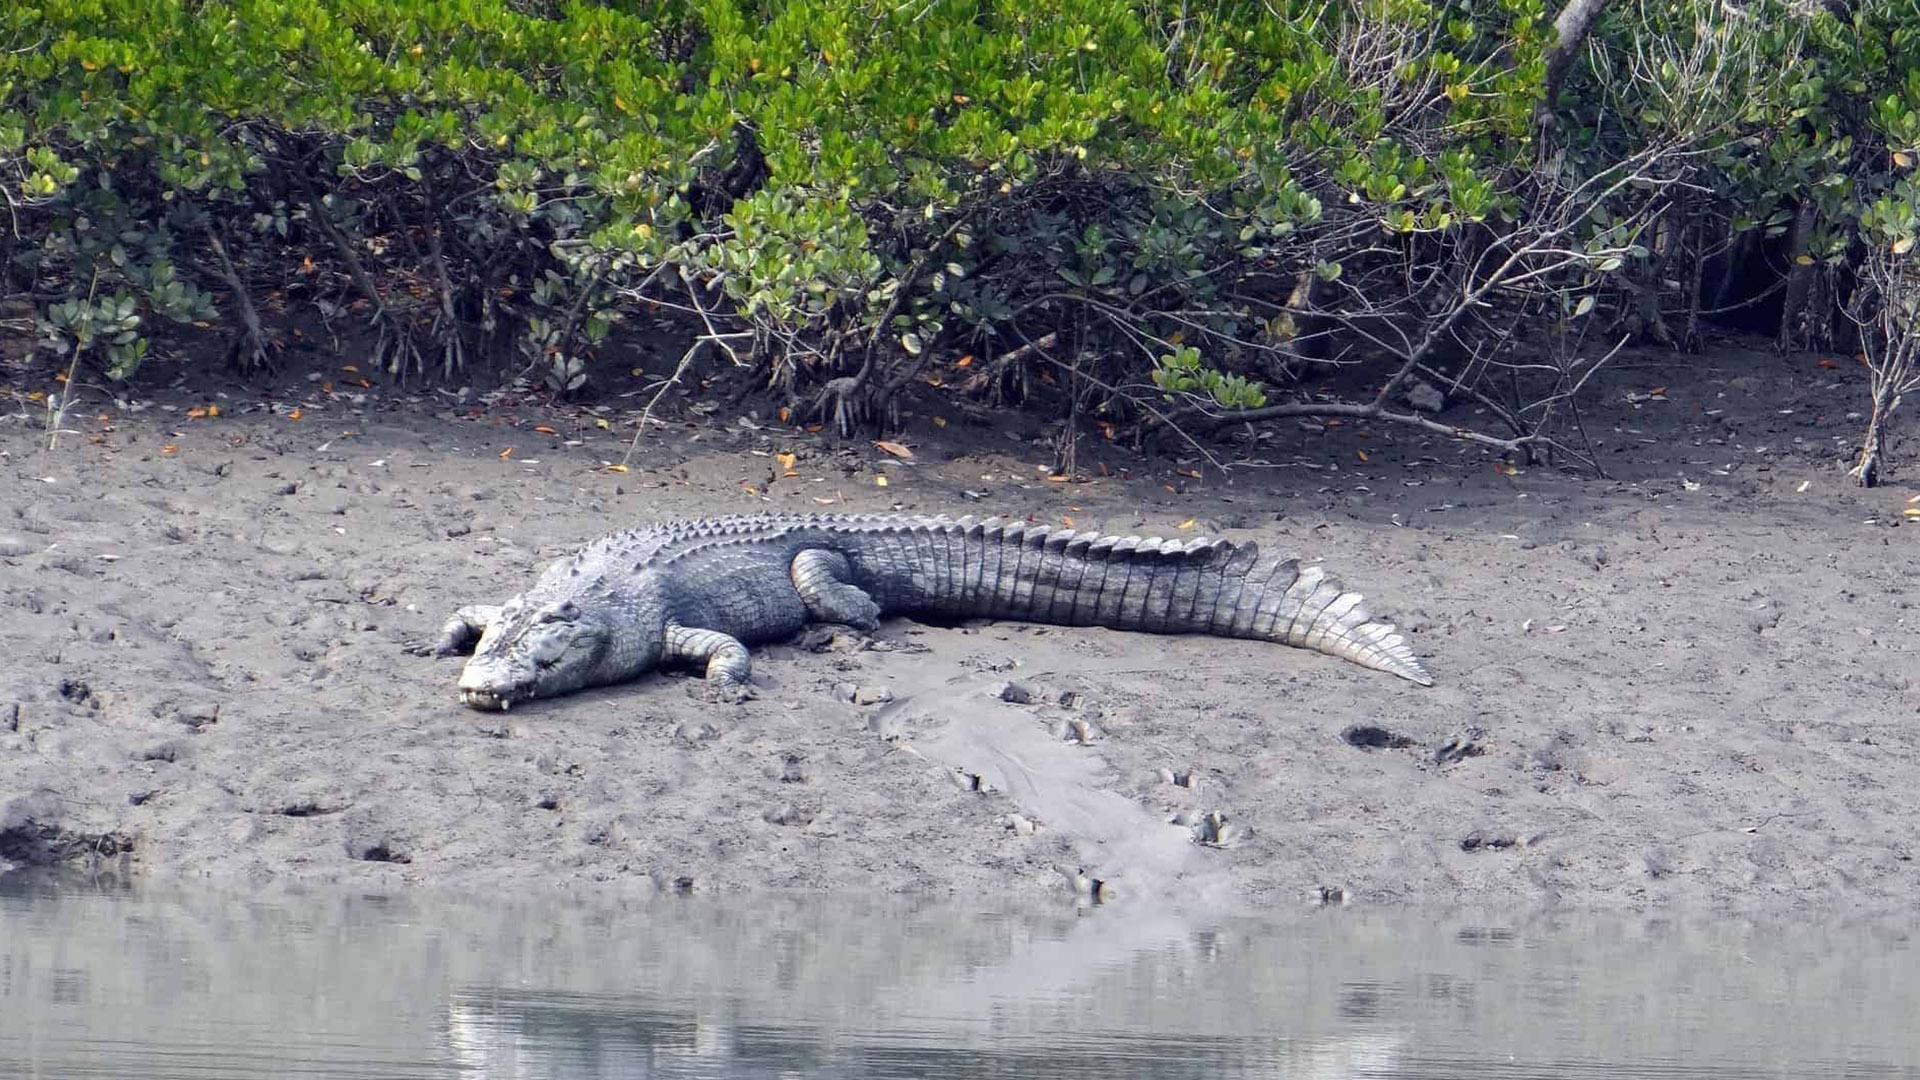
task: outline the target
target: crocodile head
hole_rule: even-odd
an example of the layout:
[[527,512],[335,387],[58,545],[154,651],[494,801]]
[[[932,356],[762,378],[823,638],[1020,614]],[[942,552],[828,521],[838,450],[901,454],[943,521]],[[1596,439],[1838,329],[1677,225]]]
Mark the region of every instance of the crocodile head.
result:
[[532,604],[517,596],[502,607],[498,618],[486,627],[457,684],[464,703],[476,709],[505,711],[518,702],[568,693],[595,684],[613,637],[607,622],[593,611],[570,600]]

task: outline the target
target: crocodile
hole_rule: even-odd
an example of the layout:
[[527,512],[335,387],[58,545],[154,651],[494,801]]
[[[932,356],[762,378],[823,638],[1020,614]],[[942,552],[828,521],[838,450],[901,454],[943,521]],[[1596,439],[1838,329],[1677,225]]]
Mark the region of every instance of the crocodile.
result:
[[668,665],[691,665],[705,674],[688,688],[705,700],[738,701],[751,697],[749,645],[791,637],[813,621],[873,631],[883,614],[1002,619],[1170,634],[1192,633],[1270,641],[1310,649],[1428,686],[1433,683],[1400,631],[1370,615],[1362,598],[1320,567],[1262,553],[1258,543],[1214,538],[1179,540],[1102,535],[992,518],[905,515],[773,513],[672,521],[608,534],[548,566],[531,588],[501,604],[460,607],[432,643],[411,648],[437,658],[471,652],[457,684],[461,701],[475,709],[504,711],[522,702],[625,681]]

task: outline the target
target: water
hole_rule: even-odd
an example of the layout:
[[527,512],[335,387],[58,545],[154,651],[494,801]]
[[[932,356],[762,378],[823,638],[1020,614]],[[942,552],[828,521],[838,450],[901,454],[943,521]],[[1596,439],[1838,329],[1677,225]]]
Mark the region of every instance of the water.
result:
[[1822,927],[1542,915],[1506,919],[1346,909],[1268,919],[1187,917],[1111,906],[1083,912],[978,912],[940,905],[680,898],[615,905],[489,901],[421,893],[386,898],[322,893],[239,896],[207,890],[97,888],[38,879],[0,878],[0,1078],[445,1077],[449,1078],[824,1077],[1294,1078],[1823,1077],[1920,1076],[1920,958],[1906,929],[1880,924]]

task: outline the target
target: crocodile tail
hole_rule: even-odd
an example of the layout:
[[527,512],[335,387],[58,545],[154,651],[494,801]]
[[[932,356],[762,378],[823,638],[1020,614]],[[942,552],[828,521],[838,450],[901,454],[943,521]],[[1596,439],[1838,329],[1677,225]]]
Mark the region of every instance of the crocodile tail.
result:
[[1404,637],[1392,624],[1373,620],[1362,599],[1318,567],[1301,568],[1299,560],[1262,558],[1257,544],[1214,539],[1173,540],[1107,536],[967,518],[938,531],[953,538],[955,572],[935,590],[941,606],[959,614],[1164,633],[1199,633],[1273,641],[1314,650],[1425,685],[1433,684]]
[[1234,555],[1247,566],[1237,589],[1223,588],[1215,606],[1213,632],[1229,636],[1267,640],[1316,651],[1429,686],[1433,683],[1405,637],[1392,623],[1374,619],[1362,596],[1319,566],[1302,567],[1298,559],[1259,559],[1254,545],[1248,544]]
[[[1361,596],[1316,565],[1303,568],[1297,559],[1263,558],[1257,544],[1222,540],[1162,541],[1153,538],[1135,543],[1124,555],[1128,570],[1116,620],[1101,623],[1126,629],[1197,633],[1271,641],[1319,652],[1429,686],[1432,682],[1405,637],[1391,624],[1373,619]],[[1115,544],[1115,554],[1123,554],[1123,544]]]

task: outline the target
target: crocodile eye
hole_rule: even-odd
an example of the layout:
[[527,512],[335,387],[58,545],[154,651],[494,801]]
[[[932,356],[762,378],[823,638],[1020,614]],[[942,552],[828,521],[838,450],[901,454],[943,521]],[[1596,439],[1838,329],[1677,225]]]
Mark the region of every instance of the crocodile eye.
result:
[[568,622],[574,620],[578,615],[578,609],[576,605],[569,601],[546,609],[541,612],[538,621],[544,623]]
[[531,652],[532,657],[536,664],[543,666],[550,666],[557,662],[566,651],[568,642],[559,637],[547,636],[534,643]]

